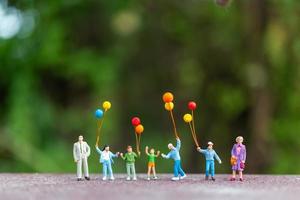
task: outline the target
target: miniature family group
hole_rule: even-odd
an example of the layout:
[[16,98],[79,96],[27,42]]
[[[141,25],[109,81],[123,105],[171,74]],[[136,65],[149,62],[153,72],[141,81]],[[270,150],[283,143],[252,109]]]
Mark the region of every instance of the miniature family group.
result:
[[[134,152],[132,146],[127,146],[127,152],[124,154],[119,152],[111,153],[109,145],[104,145],[102,149],[99,148],[100,134],[103,123],[103,120],[106,113],[111,107],[110,101],[106,101],[102,104],[104,111],[101,108],[96,110],[95,114],[98,123],[97,136],[95,148],[96,151],[99,155],[99,161],[102,165],[103,171],[103,175],[102,180],[108,180],[106,179],[114,180],[114,178],[112,166],[114,162],[114,158],[120,157],[125,161],[127,176],[126,180],[137,180],[135,165],[136,159],[141,156],[140,147],[141,136],[144,130],[141,120],[137,117],[135,117],[131,120],[136,138],[136,149],[137,153]],[[180,154],[181,146],[181,141],[178,135],[175,121],[173,115],[174,104],[173,101],[174,97],[172,93],[166,92],[163,96],[163,100],[165,103],[165,109],[170,112],[171,120],[173,124],[174,132],[176,140],[176,147],[171,142],[167,145],[169,152],[168,154],[160,153],[160,151],[155,151],[152,147],[150,151],[148,146],[145,147],[145,152],[148,158],[148,165],[147,180],[151,180],[151,172],[153,174],[152,179],[158,179],[155,167],[156,158],[160,157],[173,160],[173,176],[171,180],[176,181],[186,178],[186,174],[181,167],[181,158]],[[205,172],[205,180],[209,180],[209,175],[214,182],[215,180],[215,159],[221,164],[222,162],[213,147],[214,143],[208,141],[206,149],[201,149],[198,143],[195,127],[194,118],[194,111],[197,107],[195,102],[192,101],[187,104],[190,111],[191,109],[191,114],[185,114],[182,119],[187,123],[188,123],[196,146],[196,150],[204,155],[206,161]],[[243,181],[243,170],[245,169],[246,155],[246,148],[243,142],[244,140],[242,136],[238,136],[232,149],[230,161],[232,168],[232,175],[229,181],[234,181],[236,180]],[[83,140],[83,136],[79,135],[78,142],[74,143],[73,150],[73,154],[74,160],[77,165],[77,180],[79,181],[83,180],[82,171],[83,166],[84,176],[85,180],[90,180],[88,166],[88,157],[90,156],[91,152],[89,145]],[[237,180],[236,178],[236,172],[239,172]]]

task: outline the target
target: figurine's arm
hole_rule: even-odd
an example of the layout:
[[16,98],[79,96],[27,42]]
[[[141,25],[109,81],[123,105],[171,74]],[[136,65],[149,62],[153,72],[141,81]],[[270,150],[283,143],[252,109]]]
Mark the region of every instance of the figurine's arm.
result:
[[214,156],[220,164],[222,163],[221,159],[219,157],[216,152],[215,152]]
[[162,157],[166,159],[169,159],[171,155],[171,153],[170,151],[167,155],[163,154],[161,154]]
[[102,152],[98,147],[97,145],[96,148],[97,153],[101,155],[102,153]]
[[181,140],[178,138],[176,138],[177,142],[176,149],[179,151],[181,147]]
[[76,162],[80,159],[77,157],[76,150],[76,142],[73,146],[73,157],[75,162]]
[[120,153],[120,157],[124,160],[126,159],[126,154],[124,157],[123,153]]
[[160,153],[160,151],[157,151],[157,155],[156,153],[155,157],[159,157]]
[[199,147],[198,146],[197,151],[204,154],[206,151],[207,150],[204,150]]
[[231,156],[234,156],[235,158],[234,154],[235,146],[234,144],[233,147],[231,151]]
[[245,163],[246,159],[246,146],[244,150],[243,162]]
[[148,145],[147,147],[146,145],[145,150],[146,155],[149,155],[148,149]]
[[86,142],[86,149],[87,151],[86,156],[89,157],[90,155],[90,148],[88,144]]
[[113,159],[114,158],[118,157],[119,156],[119,152],[116,152],[114,155],[111,151],[110,154]]

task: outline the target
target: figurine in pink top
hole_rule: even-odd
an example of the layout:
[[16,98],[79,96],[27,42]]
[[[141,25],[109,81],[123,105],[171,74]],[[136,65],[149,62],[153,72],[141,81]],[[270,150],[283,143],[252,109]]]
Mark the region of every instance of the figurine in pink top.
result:
[[243,171],[245,167],[246,157],[246,146],[242,144],[244,139],[243,138],[242,136],[238,136],[236,139],[236,144],[234,144],[231,152],[231,156],[232,174],[232,178],[229,180],[234,181],[236,180],[236,171],[240,172],[239,173],[239,180],[242,181],[243,181]]

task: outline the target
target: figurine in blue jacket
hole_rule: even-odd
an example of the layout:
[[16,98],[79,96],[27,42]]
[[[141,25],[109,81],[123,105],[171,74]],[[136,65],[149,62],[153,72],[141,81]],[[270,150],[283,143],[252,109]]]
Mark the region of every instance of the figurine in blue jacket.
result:
[[97,145],[96,146],[96,150],[100,155],[100,162],[103,166],[103,176],[102,180],[107,180],[108,175],[110,180],[114,180],[115,179],[113,175],[112,166],[113,162],[113,158],[115,158],[119,156],[119,152],[118,152],[115,154],[114,154],[109,150],[109,146],[107,145],[106,144],[102,150],[99,149]]
[[165,154],[161,154],[163,158],[170,159],[170,158],[174,160],[174,177],[172,179],[173,181],[177,181],[181,179],[184,179],[186,176],[185,172],[182,170],[181,165],[181,159],[179,151],[180,151],[181,146],[181,142],[179,138],[176,138],[177,143],[176,147],[172,146],[174,145],[170,143],[169,142],[168,147],[171,151],[166,155]]
[[222,161],[221,160],[213,148],[213,144],[212,142],[208,142],[208,146],[207,149],[201,149],[199,146],[196,150],[203,154],[205,154],[204,155],[206,159],[206,175],[205,180],[207,180],[209,179],[209,175],[211,175],[211,178],[214,182],[215,180],[215,164],[214,160],[216,159],[221,165]]

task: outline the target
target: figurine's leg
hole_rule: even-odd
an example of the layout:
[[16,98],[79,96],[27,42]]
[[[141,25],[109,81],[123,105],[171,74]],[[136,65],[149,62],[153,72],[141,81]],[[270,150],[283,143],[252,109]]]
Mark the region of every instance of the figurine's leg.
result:
[[210,161],[210,162],[211,176],[214,177],[215,175],[215,165],[214,161]]
[[185,172],[183,170],[181,166],[181,161],[179,161],[179,164],[178,171],[182,178],[183,177],[185,176]]
[[79,159],[77,162],[77,178],[80,179],[82,178],[82,159]]
[[236,176],[236,171],[234,169],[232,172],[232,178],[235,178]]
[[111,162],[108,162],[108,173],[110,177],[110,179],[113,179],[114,178],[112,169]]
[[154,165],[152,169],[154,178],[156,178],[156,170]]
[[148,173],[147,171],[148,178],[150,178],[151,170],[151,166],[148,166]]
[[133,176],[133,180],[136,180],[136,174],[135,169],[135,165],[133,162],[131,165],[131,168]]
[[88,166],[87,158],[84,158],[83,161],[84,174],[86,178],[87,177],[88,178],[89,177],[89,173]]
[[206,179],[208,179],[209,175],[210,168],[210,164],[208,160],[206,160],[206,167],[205,171]]
[[179,164],[179,161],[174,161],[174,170],[173,168],[174,173],[174,177],[178,177],[178,170],[179,166],[178,168]]
[[130,175],[131,177],[130,172],[130,164],[128,163],[126,163],[127,176],[127,180],[130,180]]
[[243,180],[243,172],[241,171],[239,171],[239,178]]
[[107,176],[107,163],[105,160],[103,163],[103,180],[106,180]]

